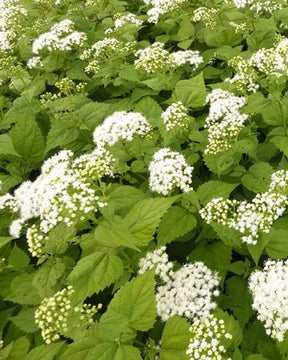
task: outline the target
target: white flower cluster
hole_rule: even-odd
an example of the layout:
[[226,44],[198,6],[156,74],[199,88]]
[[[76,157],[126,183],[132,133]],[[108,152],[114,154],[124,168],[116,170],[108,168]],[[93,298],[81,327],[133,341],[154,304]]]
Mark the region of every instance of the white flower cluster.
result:
[[180,51],[182,50],[170,54],[173,63],[175,63],[177,67],[178,67],[182,66],[186,64],[191,64],[189,65],[194,66],[195,70],[203,61],[203,58],[198,50],[195,51],[191,50]]
[[58,292],[49,298],[44,298],[41,304],[35,312],[35,321],[41,330],[41,334],[46,344],[49,344],[60,339],[60,336],[65,334],[68,330],[68,325],[69,317],[74,315],[75,313],[79,313],[79,320],[86,323],[88,327],[93,321],[93,317],[101,307],[101,303],[98,307],[87,304],[82,305],[81,308],[77,307],[72,307],[71,298],[75,290],[70,286],[69,286]]
[[36,68],[38,67],[42,67],[43,65],[43,64],[42,60],[40,56],[36,56],[31,58],[27,61],[27,68],[30,69]]
[[58,292],[53,296],[49,298],[44,298],[41,304],[35,313],[35,321],[41,330],[41,334],[46,343],[48,344],[59,339],[61,334],[62,333],[67,331],[67,321],[69,313],[71,310],[71,303],[70,296],[76,291],[70,286]]
[[141,69],[148,73],[155,73],[159,70],[166,71],[173,68],[174,64],[172,60],[168,51],[164,49],[164,44],[159,42],[155,42],[149,47],[137,51],[135,55],[139,58],[136,59],[134,64],[136,69]]
[[93,134],[94,142],[99,149],[107,145],[111,146],[115,144],[120,140],[132,141],[135,135],[139,135],[144,137],[147,136],[152,129],[150,125],[142,114],[135,112],[117,111],[105,119],[104,122],[95,129]]
[[134,51],[135,43],[133,42],[123,42],[118,40],[114,38],[105,38],[102,40],[98,41],[94,44],[93,44],[91,48],[84,50],[80,57],[81,60],[85,60],[89,62],[85,69],[86,73],[97,73],[100,69],[102,64],[106,64],[108,60],[110,61],[116,59],[124,58],[128,55]]
[[161,15],[175,11],[177,11],[188,1],[186,0],[143,0],[146,5],[151,7],[148,11],[147,13],[148,17],[148,22],[153,23],[158,23],[159,19]]
[[70,151],[62,151],[44,162],[40,176],[33,182],[29,181],[25,182],[14,192],[14,196],[6,194],[0,198],[1,209],[8,208],[12,212],[19,212],[19,217],[10,224],[10,234],[15,237],[19,237],[23,227],[28,220],[39,216],[40,220],[39,228],[34,225],[28,229],[27,234],[29,248],[33,255],[39,257],[43,255],[42,249],[47,233],[59,223],[64,221],[68,226],[72,226],[76,221],[82,221],[92,212],[96,212],[99,208],[105,205],[96,194],[98,188],[93,185],[93,180],[98,179],[105,175],[109,176],[113,176],[114,163],[115,161],[111,154],[106,150],[102,148],[96,148],[93,152],[81,156],[73,161],[73,153]]
[[264,326],[267,334],[273,338],[281,342],[283,341],[288,329],[288,293],[287,289],[288,275],[288,260],[282,261],[284,260],[268,260],[265,264],[263,271],[258,270],[254,271],[250,277],[249,282],[249,288],[252,294],[253,301],[252,305],[253,309],[257,311],[257,318],[264,323]]
[[116,15],[115,17],[114,26],[114,30],[113,28],[109,28],[105,30],[105,34],[111,34],[115,31],[117,31],[123,27],[128,24],[132,24],[137,26],[141,26],[143,23],[143,21],[139,19],[136,15],[132,13],[127,13],[129,14],[121,15]]
[[13,43],[16,38],[19,31],[22,27],[23,20],[27,15],[27,11],[21,4],[21,0],[0,0],[0,51],[5,51],[9,50],[13,47]]
[[248,201],[241,201],[219,198],[211,200],[200,212],[201,217],[208,223],[215,222],[226,225],[239,231],[242,235],[242,242],[253,245],[257,244],[257,241],[261,232],[268,234],[273,224],[278,218],[282,216],[288,205],[287,189],[288,181],[288,172],[281,170],[274,173],[271,178],[271,182],[268,191],[256,195],[250,204]]
[[164,49],[164,44],[160,42],[155,42],[150,46],[144,49],[141,49],[136,52],[137,59],[136,59],[134,64],[136,69],[141,69],[148,73],[154,73],[158,71],[172,71],[186,64],[190,64],[195,69],[204,61],[199,51],[195,51],[189,50],[183,51],[181,50],[170,54],[167,50]]
[[203,22],[206,27],[211,29],[215,28],[216,24],[215,16],[218,14],[218,10],[214,8],[200,7],[195,10],[194,9],[192,20],[194,22]]
[[274,12],[275,11],[282,9],[283,4],[287,4],[287,0],[283,1],[265,0],[226,0],[225,2],[231,3],[232,1],[237,8],[241,9],[248,8],[252,11],[256,12],[258,15],[262,13],[266,13],[270,14]]
[[212,271],[201,262],[196,262],[192,264],[187,264],[175,272],[170,272],[170,279],[163,285],[158,287],[156,292],[157,312],[164,322],[165,321],[176,315],[185,317],[189,319],[193,319],[198,318],[203,319],[207,318],[212,310],[216,308],[216,304],[213,300],[213,297],[219,296],[219,290],[215,289],[219,286],[220,280],[218,274]]
[[173,263],[169,261],[165,246],[148,253],[139,262],[139,273],[141,274],[152,269],[156,265],[156,273],[165,284],[157,287],[156,292],[157,312],[163,321],[167,321],[171,317],[176,315],[186,317],[189,319],[204,319],[209,317],[211,310],[215,309],[216,305],[212,298],[219,296],[220,292],[217,288],[220,282],[220,278],[217,273],[212,271],[201,262],[197,262],[185,265],[177,271],[173,271]]
[[245,93],[246,91],[254,93],[258,90],[260,84],[257,84],[258,76],[257,71],[253,67],[249,65],[249,61],[238,56],[228,61],[228,65],[232,67],[236,71],[235,75],[231,78],[225,79],[225,82],[229,82],[236,85],[237,90],[242,93]]
[[193,166],[188,166],[184,157],[181,153],[173,151],[168,148],[162,148],[153,155],[153,158],[149,166],[150,177],[149,178],[149,185],[151,190],[156,192],[160,194],[166,195],[170,194],[175,187],[179,187],[182,191],[187,192],[191,191],[192,176]]
[[217,317],[211,314],[205,320],[197,319],[195,320],[189,330],[192,334],[192,337],[186,353],[190,358],[192,360],[233,360],[226,357],[226,353],[225,342],[232,339],[232,335],[226,331],[225,326],[224,320]]
[[37,55],[44,49],[46,49],[51,52],[52,51],[70,51],[77,47],[82,47],[86,41],[87,37],[85,33],[81,32],[75,31],[75,25],[73,21],[67,19],[53,25],[49,32],[44,33],[39,36],[33,43],[32,48],[33,53]]
[[168,255],[166,252],[166,246],[162,246],[162,247],[146,254],[145,257],[141,258],[139,262],[139,274],[142,274],[152,269],[156,266],[155,274],[159,276],[162,281],[167,282],[170,280],[170,276],[173,272],[173,263],[169,261]]
[[189,124],[190,119],[187,108],[185,107],[181,101],[180,101],[173,103],[162,113],[161,118],[168,132],[176,128],[178,128],[187,129]]
[[204,126],[208,131],[208,144],[205,149],[204,154],[215,154],[229,149],[231,145],[232,141],[236,139],[239,133],[244,126],[244,122],[248,119],[248,114],[241,114],[238,110],[244,106],[246,101],[245,97],[238,97],[227,91],[220,89],[215,89],[208,95],[206,100],[210,105],[209,113]]
[[273,75],[277,77],[288,75],[288,39],[284,38],[285,39],[280,38],[280,40],[275,47],[267,49],[263,48],[254,53],[250,58],[244,59],[238,56],[229,61],[230,66],[235,69],[236,73],[231,79],[226,79],[226,81],[236,84],[238,90],[242,92],[248,91],[249,92],[255,92],[259,87],[259,78],[261,74],[268,75]]

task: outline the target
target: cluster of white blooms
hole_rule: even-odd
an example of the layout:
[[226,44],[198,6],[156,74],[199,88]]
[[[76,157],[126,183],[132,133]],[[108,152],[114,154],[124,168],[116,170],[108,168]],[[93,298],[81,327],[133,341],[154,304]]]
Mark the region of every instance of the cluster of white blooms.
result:
[[85,60],[89,62],[85,69],[86,72],[89,73],[91,72],[96,73],[100,70],[102,64],[106,64],[110,60],[124,58],[128,55],[134,51],[135,43],[133,42],[123,42],[118,40],[114,38],[105,38],[102,40],[98,41],[94,44],[88,49],[84,50],[80,57],[81,60]]
[[258,270],[254,271],[250,277],[249,282],[249,288],[252,294],[253,301],[252,305],[253,309],[257,311],[257,318],[264,323],[264,326],[268,335],[276,339],[280,342],[284,340],[284,337],[288,329],[288,294],[287,290],[288,274],[288,260],[282,261],[284,260],[268,260],[265,264],[263,271]]
[[0,0],[0,51],[5,51],[10,50],[13,46],[13,42],[16,38],[19,31],[22,27],[23,20],[27,15],[27,11],[21,4],[21,0]]
[[195,320],[189,330],[192,334],[192,337],[186,353],[190,358],[192,360],[232,360],[226,357],[226,353],[225,342],[232,339],[232,335],[226,331],[225,326],[224,320],[217,317],[211,314],[205,320],[197,319]]
[[99,208],[105,205],[97,195],[97,187],[93,186],[93,179],[99,179],[103,176],[113,176],[113,172],[115,160],[107,150],[102,148],[97,148],[92,152],[81,156],[73,161],[73,153],[70,151],[62,151],[44,162],[39,177],[33,182],[29,181],[25,182],[14,192],[14,196],[10,195],[5,195],[1,198],[2,208],[6,207],[15,213],[18,209],[19,217],[10,224],[10,234],[15,237],[19,237],[22,229],[26,222],[32,218],[39,217],[40,221],[39,228],[34,225],[28,229],[27,234],[29,249],[33,255],[39,257],[44,254],[42,252],[43,243],[49,231],[61,222],[65,222],[68,226],[72,226],[76,221],[82,221],[91,213],[98,211]]
[[171,54],[170,55],[171,58],[173,63],[175,63],[177,67],[179,67],[186,64],[191,64],[189,65],[194,66],[195,70],[203,61],[203,58],[198,50],[195,51],[191,50],[186,50],[184,51],[178,51]]
[[49,298],[44,298],[41,304],[38,308],[35,313],[35,321],[41,330],[41,334],[46,343],[48,344],[59,339],[61,334],[67,332],[67,322],[69,314],[71,310],[71,295],[76,291],[70,286],[58,292],[53,296]]
[[182,191],[187,192],[191,191],[192,189],[191,185],[192,181],[192,177],[193,167],[188,165],[184,157],[181,153],[173,151],[168,148],[162,148],[153,155],[153,159],[149,165],[149,170],[150,174],[149,179],[149,185],[151,190],[156,192],[160,194],[166,195],[170,194],[175,187],[179,187]]
[[172,60],[168,51],[164,49],[164,44],[160,42],[155,42],[150,46],[144,49],[138,50],[135,55],[139,58],[135,60],[135,68],[144,70],[148,73],[156,73],[157,71],[162,69],[163,71],[173,69],[174,65]]
[[161,118],[165,126],[167,131],[170,131],[176,128],[184,128],[184,129],[188,128],[189,123],[190,119],[187,108],[185,107],[181,101],[180,101],[173,103],[162,113]]
[[246,99],[245,97],[238,97],[227,91],[220,89],[215,89],[208,95],[206,100],[210,105],[209,113],[204,126],[208,132],[208,144],[205,149],[204,154],[215,154],[229,149],[231,145],[232,141],[236,139],[239,133],[244,126],[244,122],[248,119],[248,114],[241,114],[238,110],[245,105]]
[[203,61],[203,57],[201,56],[199,51],[195,51],[189,50],[183,51],[181,50],[170,54],[167,50],[164,49],[164,44],[159,42],[155,42],[150,46],[144,49],[141,49],[136,52],[137,59],[136,59],[134,64],[136,69],[141,69],[149,73],[154,73],[158,71],[171,71],[176,69],[186,64],[190,64],[195,70]]
[[155,274],[159,276],[162,281],[167,282],[170,280],[170,276],[173,272],[173,263],[169,261],[169,258],[167,253],[166,252],[166,246],[162,246],[162,247],[146,254],[145,257],[141,258],[139,262],[139,274],[142,274],[152,269],[156,266]]
[[213,297],[217,297],[220,294],[218,289],[216,289],[219,285],[220,279],[217,273],[212,271],[201,262],[196,262],[192,264],[187,264],[175,272],[170,272],[170,279],[163,285],[158,287],[156,291],[157,312],[163,321],[167,321],[170,317],[177,315],[192,319],[198,318],[203,319],[209,317],[211,311],[216,308],[216,304],[213,300]]
[[287,1],[266,0],[227,0],[224,2],[229,3],[233,2],[235,6],[240,9],[248,8],[252,11],[256,12],[257,14],[266,13],[273,13],[274,11],[282,9],[283,4],[287,4]]
[[70,51],[76,47],[81,47],[86,43],[87,37],[85,33],[81,32],[75,31],[75,25],[73,21],[67,19],[53,25],[49,32],[44,33],[39,36],[33,43],[32,48],[33,53],[37,55],[44,49],[51,51]]
[[0,211],[6,209],[9,211],[13,213],[17,213],[19,211],[19,207],[16,200],[10,193],[0,196]]
[[225,81],[236,85],[237,90],[242,93],[245,93],[246,91],[254,93],[258,90],[259,86],[257,83],[258,79],[257,71],[251,66],[250,66],[248,61],[238,56],[228,61],[228,65],[235,69],[235,75],[229,79],[225,79]]
[[43,107],[50,107],[51,103],[52,102],[63,97],[68,96],[73,94],[77,94],[81,93],[85,91],[85,87],[88,83],[80,82],[76,83],[72,80],[67,77],[64,78],[55,83],[55,86],[59,89],[58,93],[47,92],[41,95],[40,96],[40,102]]
[[201,7],[200,7],[195,10],[194,9],[192,20],[194,22],[203,22],[206,27],[211,29],[215,28],[216,24],[216,20],[215,17],[218,13],[218,9],[213,8]]
[[30,58],[27,62],[27,68],[30,69],[36,68],[38,67],[42,67],[43,65],[43,63],[41,57],[37,56]]
[[285,39],[280,38],[278,43],[272,48],[267,49],[263,48],[254,53],[250,58],[244,59],[238,56],[229,61],[229,66],[235,69],[235,75],[230,79],[225,80],[236,84],[238,90],[242,92],[248,91],[249,92],[255,92],[259,87],[258,83],[260,74],[269,75],[273,75],[277,77],[288,75],[288,39],[284,38]]
[[114,26],[114,30],[113,28],[109,28],[105,30],[105,34],[110,34],[118,30],[128,24],[133,24],[137,26],[141,26],[143,23],[143,21],[139,19],[136,15],[132,13],[130,13],[123,15],[118,15],[118,13],[115,17]]
[[288,172],[281,170],[274,173],[271,178],[271,182],[268,191],[257,194],[251,202],[246,201],[226,200],[222,198],[212,199],[200,212],[201,217],[208,223],[215,222],[226,225],[239,231],[242,235],[242,241],[248,244],[255,245],[261,232],[268,234],[275,220],[283,215],[288,205],[287,189],[288,181]]
[[211,310],[215,309],[216,305],[212,298],[219,296],[220,292],[217,288],[220,282],[220,278],[217,273],[212,271],[201,262],[196,262],[192,264],[186,264],[175,272],[173,269],[173,262],[169,261],[168,255],[166,252],[166,246],[161,246],[163,247],[147,253],[139,262],[139,275],[156,267],[155,273],[159,276],[161,280],[164,284],[157,286],[156,291],[157,312],[164,322],[170,318],[176,315],[186,317],[189,319],[204,319],[209,317]]
[[167,13],[175,11],[177,11],[188,1],[186,0],[143,0],[146,5],[150,7],[151,6],[147,13],[148,17],[148,22],[153,23],[158,23],[159,19],[160,16]]
[[49,298],[44,298],[41,304],[37,309],[35,313],[35,321],[41,330],[41,334],[47,345],[57,340],[68,331],[68,325],[69,317],[74,315],[75,313],[79,313],[79,318],[80,322],[85,322],[89,327],[89,324],[93,323],[93,317],[101,307],[101,305],[97,307],[86,304],[82,305],[81,308],[72,306],[71,298],[75,291],[71,285],[58,292]]
[[111,146],[115,144],[120,140],[132,141],[135,135],[139,135],[144,137],[147,136],[152,129],[150,125],[142,114],[135,112],[117,111],[105,119],[104,122],[95,129],[93,134],[94,142],[99,149],[107,145]]

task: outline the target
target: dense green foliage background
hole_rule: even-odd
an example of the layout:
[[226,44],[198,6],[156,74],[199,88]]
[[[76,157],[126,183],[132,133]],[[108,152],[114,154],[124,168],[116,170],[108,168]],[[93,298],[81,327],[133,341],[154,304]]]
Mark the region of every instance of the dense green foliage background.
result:
[[[93,130],[115,111],[136,111],[144,115],[153,128],[152,136],[145,138],[137,137],[130,142],[119,142],[110,149],[118,161],[118,171],[114,178],[103,178],[101,184],[107,203],[90,221],[70,230],[60,223],[49,238],[48,257],[39,261],[29,253],[25,234],[16,239],[9,235],[10,215],[2,211],[0,219],[0,330],[4,344],[0,359],[19,360],[135,360],[143,359],[180,360],[189,359],[185,352],[190,338],[188,319],[174,317],[164,324],[156,315],[154,292],[155,281],[153,271],[138,276],[138,261],[147,252],[165,244],[170,258],[179,267],[188,262],[201,261],[221,275],[221,294],[217,301],[219,309],[225,310],[234,335],[234,341],[228,352],[233,360],[284,360],[288,353],[287,340],[279,344],[268,336],[252,308],[247,279],[255,267],[261,267],[268,256],[273,259],[285,259],[288,254],[288,223],[286,213],[274,224],[269,234],[261,235],[257,245],[245,245],[237,231],[218,224],[207,225],[199,215],[200,208],[213,198],[217,197],[253,200],[255,194],[268,190],[271,174],[278,169],[288,170],[287,106],[287,76],[259,75],[259,88],[255,93],[243,92],[248,101],[242,111],[250,116],[244,128],[228,150],[214,155],[204,155],[208,132],[202,127],[209,110],[205,97],[215,88],[222,88],[243,96],[235,84],[223,81],[235,72],[228,61],[237,56],[247,58],[261,48],[273,48],[278,36],[287,36],[288,7],[258,15],[246,8],[238,9],[232,2],[227,4],[217,0],[189,1],[177,11],[163,15],[157,24],[147,23],[147,7],[141,1],[99,0],[87,4],[83,1],[64,1],[57,6],[51,1],[20,1],[28,12],[15,29],[17,35],[12,49],[0,53],[0,167],[1,193],[13,192],[23,181],[35,179],[44,160],[64,149],[72,150],[77,156],[94,150]],[[199,50],[204,60],[196,70],[187,64],[175,71],[160,70],[151,74],[134,68],[135,55],[107,57],[96,74],[85,73],[87,61],[79,59],[79,50],[42,52],[43,67],[28,69],[26,63],[32,56],[32,42],[54,24],[64,19],[71,19],[78,30],[87,34],[89,46],[106,37],[105,30],[113,26],[115,13],[132,12],[144,21],[140,27],[129,23],[112,35],[120,41],[135,41],[135,49],[142,49],[157,41],[164,43],[169,52],[188,49]],[[76,303],[104,304],[95,316],[94,326],[84,329],[77,327],[57,342],[45,345],[34,319],[35,311],[45,297],[49,297],[68,285],[74,286]],[[194,166],[192,183],[194,191],[183,194],[177,190],[165,197],[150,191],[148,182],[149,174],[148,167],[154,153],[162,147],[168,147],[183,154],[188,164]],[[167,132],[161,120],[162,111],[178,99],[189,109],[191,120],[188,131]],[[192,22],[193,11],[201,6],[218,9],[213,29],[202,21]],[[79,91],[60,92],[55,84],[67,76],[76,83],[84,82],[84,88]],[[236,31],[235,24],[245,24],[245,31]]]

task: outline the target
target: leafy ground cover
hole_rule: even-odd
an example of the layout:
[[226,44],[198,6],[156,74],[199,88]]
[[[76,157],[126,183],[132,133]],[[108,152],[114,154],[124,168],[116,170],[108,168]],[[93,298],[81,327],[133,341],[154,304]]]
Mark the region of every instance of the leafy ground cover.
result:
[[0,212],[0,306],[1,360],[279,360],[288,358],[288,161],[288,82],[288,2],[284,0],[126,0],[0,0]]

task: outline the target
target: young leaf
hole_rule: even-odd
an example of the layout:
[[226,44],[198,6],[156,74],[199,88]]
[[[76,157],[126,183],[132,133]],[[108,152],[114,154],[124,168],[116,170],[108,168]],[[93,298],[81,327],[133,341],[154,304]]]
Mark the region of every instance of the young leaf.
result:
[[186,107],[190,107],[195,108],[200,107],[204,105],[206,100],[206,89],[203,78],[203,74],[201,72],[200,74],[191,79],[187,80],[182,80],[177,83],[175,88],[175,92],[177,99],[182,101],[182,102]]
[[184,235],[190,231],[195,227],[197,223],[196,219],[193,214],[192,214],[185,209],[179,206],[175,206],[170,208],[164,216],[159,225],[158,232],[158,245],[164,245],[171,242],[179,237]]
[[173,359],[182,360],[189,360],[189,357],[186,353],[189,343],[191,336],[189,329],[190,325],[188,321],[182,318],[178,317],[172,317],[167,321],[162,334],[161,343],[160,360],[175,360]]
[[238,183],[227,183],[219,181],[211,180],[199,186],[197,190],[197,194],[200,201],[205,204],[209,201],[214,198],[222,197],[224,198],[228,198],[230,194],[238,185]]
[[46,345],[41,345],[34,348],[29,352],[23,360],[54,360],[55,357],[63,347],[64,343],[63,342],[59,342],[57,343]]
[[137,330],[144,331],[148,331],[154,324],[156,316],[156,305],[154,293],[154,288],[155,284],[153,271],[149,271],[125,284],[116,294],[108,306],[107,313],[112,312],[119,313],[127,317],[129,326]]
[[36,164],[43,159],[45,146],[43,137],[39,127],[35,120],[28,118],[26,119],[20,119],[11,132],[11,135],[14,147],[18,154],[22,156],[24,161],[30,165]]
[[68,278],[68,284],[73,286],[75,290],[75,296],[78,301],[82,301],[87,297],[99,292],[120,278],[123,272],[123,263],[119,257],[111,253],[96,252],[81,259],[74,268]]
[[124,222],[127,226],[130,232],[133,236],[135,240],[135,245],[140,246],[144,246],[148,244],[152,239],[160,220],[168,209],[176,199],[176,196],[171,198],[161,198],[145,199],[137,203],[125,217]]

